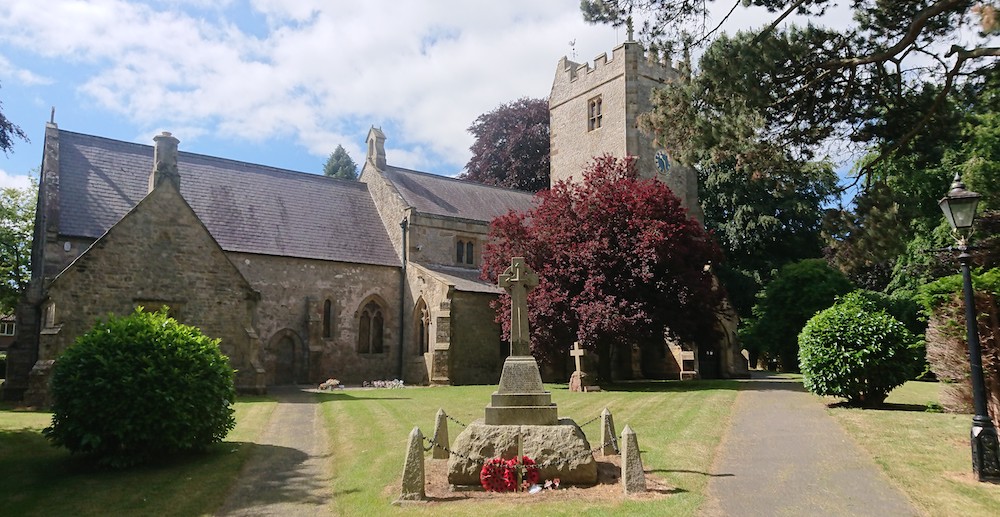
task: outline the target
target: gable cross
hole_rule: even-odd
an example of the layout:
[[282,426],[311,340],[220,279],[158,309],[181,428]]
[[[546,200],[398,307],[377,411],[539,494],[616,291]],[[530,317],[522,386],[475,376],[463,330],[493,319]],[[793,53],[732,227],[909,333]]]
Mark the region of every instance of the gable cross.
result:
[[498,285],[508,291],[511,299],[510,356],[530,356],[530,341],[527,302],[527,293],[539,284],[538,275],[528,267],[523,257],[514,257],[510,266],[498,277]]

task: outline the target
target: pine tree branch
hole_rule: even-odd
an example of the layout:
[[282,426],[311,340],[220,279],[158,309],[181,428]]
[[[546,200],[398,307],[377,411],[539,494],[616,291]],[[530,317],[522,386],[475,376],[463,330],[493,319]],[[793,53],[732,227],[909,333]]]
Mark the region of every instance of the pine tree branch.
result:
[[808,0],[797,0],[794,4],[790,5],[782,14],[756,36],[753,41],[754,44],[759,43],[763,37],[771,32],[786,18],[795,10],[804,4]]
[[860,56],[831,60],[817,66],[821,68],[834,68],[854,67],[866,64],[879,63],[886,61],[901,53],[916,40],[927,24],[932,18],[942,13],[965,4],[968,0],[942,0],[919,12],[902,38],[892,46],[880,52],[865,56]]

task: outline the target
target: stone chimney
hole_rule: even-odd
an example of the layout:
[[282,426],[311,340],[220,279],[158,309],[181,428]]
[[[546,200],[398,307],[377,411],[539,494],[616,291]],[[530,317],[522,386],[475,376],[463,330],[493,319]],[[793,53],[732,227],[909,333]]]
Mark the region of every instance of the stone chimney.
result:
[[154,163],[153,170],[149,178],[149,190],[150,192],[155,188],[169,182],[179,191],[180,187],[180,179],[178,171],[178,148],[179,140],[171,135],[171,133],[165,131],[153,138],[155,143],[154,148]]

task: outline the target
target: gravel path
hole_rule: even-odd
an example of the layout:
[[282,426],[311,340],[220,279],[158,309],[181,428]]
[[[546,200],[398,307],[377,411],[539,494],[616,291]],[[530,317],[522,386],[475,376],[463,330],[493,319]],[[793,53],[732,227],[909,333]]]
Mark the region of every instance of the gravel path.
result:
[[296,516],[333,515],[331,482],[332,470],[330,458],[324,456],[328,452],[326,432],[320,412],[322,408],[315,395],[295,387],[269,388],[269,393],[279,401],[259,440],[253,445],[256,449],[241,473],[240,480],[217,515],[232,516]]
[[755,378],[745,382],[736,400],[732,423],[712,471],[705,511],[713,515],[738,516],[905,516],[920,515],[900,490],[893,486],[873,462],[827,413],[822,403],[805,391],[799,381],[774,378],[754,371]]

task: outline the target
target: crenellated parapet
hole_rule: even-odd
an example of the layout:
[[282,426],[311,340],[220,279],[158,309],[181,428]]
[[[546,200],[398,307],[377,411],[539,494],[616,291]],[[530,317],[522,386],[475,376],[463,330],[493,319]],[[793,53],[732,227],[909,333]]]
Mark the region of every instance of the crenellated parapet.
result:
[[580,63],[571,60],[564,56],[559,60],[550,98],[550,106],[556,105],[597,86],[625,75],[627,70],[638,76],[644,77],[658,83],[665,83],[680,77],[678,70],[673,67],[669,55],[661,54],[655,50],[646,50],[639,42],[628,41],[613,49],[611,55],[603,53],[594,58],[592,64],[588,62]]

